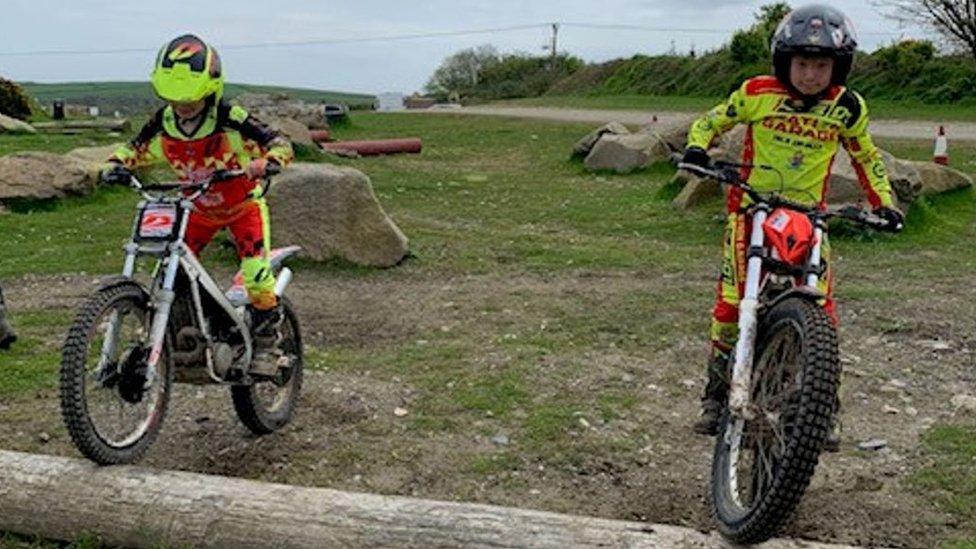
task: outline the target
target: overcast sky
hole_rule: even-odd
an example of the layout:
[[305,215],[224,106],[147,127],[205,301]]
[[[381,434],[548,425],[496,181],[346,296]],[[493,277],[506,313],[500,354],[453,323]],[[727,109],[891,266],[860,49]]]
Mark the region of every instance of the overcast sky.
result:
[[[413,91],[421,88],[443,57],[463,48],[490,43],[503,52],[522,51],[541,54],[551,31],[543,26],[510,32],[404,40],[243,49],[224,46],[264,43],[382,37],[497,28],[555,22],[625,25],[673,29],[668,31],[587,29],[568,25],[560,28],[558,48],[592,62],[641,53],[652,54],[668,52],[673,42],[678,50],[715,48],[728,40],[731,33],[691,31],[733,29],[749,26],[758,7],[769,1],[731,0],[483,0],[475,2],[440,0],[417,1],[367,0],[279,0],[275,2],[254,2],[247,0],[170,0],[146,1],[91,0],[3,0],[4,32],[0,47],[0,75],[20,81],[147,80],[156,48],[177,35],[190,31],[218,46],[229,82],[287,85],[357,92]],[[846,12],[856,24],[862,48],[870,51],[904,33],[920,37],[920,31],[901,29],[864,0],[843,0],[830,3]],[[13,53],[133,49],[142,51],[94,54],[9,55]]]

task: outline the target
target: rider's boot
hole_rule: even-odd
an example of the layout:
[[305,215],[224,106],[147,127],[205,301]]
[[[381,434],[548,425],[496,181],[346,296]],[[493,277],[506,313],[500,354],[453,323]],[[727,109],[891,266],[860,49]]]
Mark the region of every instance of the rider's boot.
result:
[[278,345],[281,337],[279,328],[283,319],[283,314],[280,305],[268,310],[261,310],[250,308],[251,326],[254,345],[254,351],[249,374],[267,377],[273,377],[278,373],[279,361],[283,354]]
[[12,328],[6,320],[6,312],[2,290],[0,290],[0,349],[9,349],[10,345],[18,339]]
[[714,436],[718,434],[721,418],[726,405],[728,393],[728,355],[715,349],[708,363],[707,370],[707,380],[701,403],[702,407],[700,419],[692,426],[695,433]]

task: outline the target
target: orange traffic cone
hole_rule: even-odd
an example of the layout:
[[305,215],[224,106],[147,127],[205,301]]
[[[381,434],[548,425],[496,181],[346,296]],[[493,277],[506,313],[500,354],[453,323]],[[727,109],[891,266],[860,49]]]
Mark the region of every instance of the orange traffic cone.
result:
[[933,160],[934,163],[942,165],[949,165],[948,144],[944,126],[940,126],[935,140]]

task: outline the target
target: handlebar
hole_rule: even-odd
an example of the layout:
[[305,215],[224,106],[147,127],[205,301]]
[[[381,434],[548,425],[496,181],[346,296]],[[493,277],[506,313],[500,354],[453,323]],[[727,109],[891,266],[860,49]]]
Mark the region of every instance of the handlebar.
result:
[[899,232],[903,227],[901,223],[893,224],[887,220],[855,206],[849,205],[837,208],[824,208],[799,203],[789,200],[776,193],[760,193],[740,177],[739,170],[743,168],[770,170],[775,171],[772,166],[743,164],[713,160],[711,167],[705,167],[695,164],[681,162],[681,154],[673,153],[671,157],[672,161],[678,168],[707,179],[711,179],[743,190],[755,203],[765,204],[773,208],[782,207],[824,219],[841,218],[882,231]]
[[[150,192],[159,191],[163,192],[177,190],[191,192],[186,199],[192,202],[208,191],[213,184],[247,175],[247,170],[236,169],[238,170],[217,170],[208,178],[202,181],[188,183],[176,182],[170,183],[144,184],[136,178],[135,174],[131,174],[130,187],[139,192],[147,199],[151,200],[158,197],[153,197]],[[275,163],[269,162],[266,166],[264,175],[261,183],[262,191],[259,197],[263,197],[269,190],[271,177],[281,172],[281,166]]]

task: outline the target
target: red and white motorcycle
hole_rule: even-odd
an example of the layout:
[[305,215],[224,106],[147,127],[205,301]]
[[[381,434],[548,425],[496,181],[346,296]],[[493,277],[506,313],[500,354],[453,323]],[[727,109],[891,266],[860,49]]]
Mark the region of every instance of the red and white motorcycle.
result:
[[[775,193],[759,193],[739,177],[740,164],[716,163],[712,169],[693,164],[679,163],[678,167],[705,178],[741,189],[753,200],[746,214],[752,219],[744,294],[739,305],[739,338],[731,358],[731,377],[727,411],[715,443],[711,476],[710,501],[721,533],[737,543],[759,543],[773,536],[796,508],[812,477],[837,408],[840,367],[836,328],[821,304],[825,297],[816,287],[826,268],[820,256],[829,218],[841,218],[880,230],[898,232],[902,227],[853,206],[829,209],[794,203]],[[754,169],[773,169],[765,166],[750,166]]]

